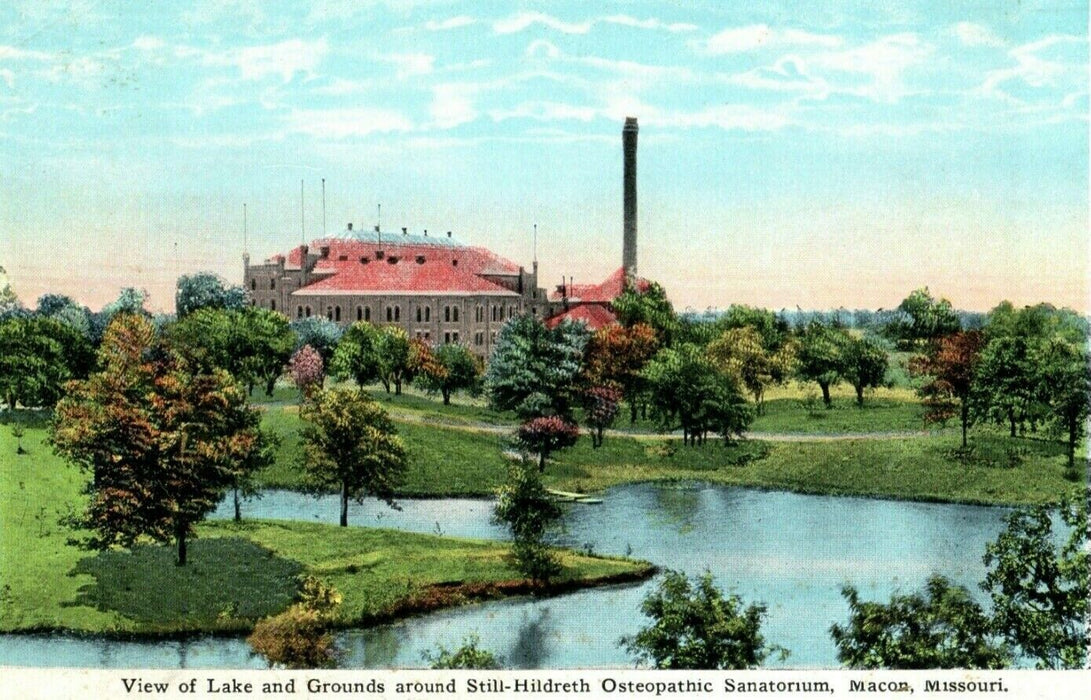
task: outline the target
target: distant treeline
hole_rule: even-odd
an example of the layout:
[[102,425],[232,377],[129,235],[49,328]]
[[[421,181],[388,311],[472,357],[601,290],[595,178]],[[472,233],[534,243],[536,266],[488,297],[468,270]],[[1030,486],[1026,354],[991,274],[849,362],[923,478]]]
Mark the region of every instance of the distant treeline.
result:
[[[805,310],[798,307],[794,309],[783,308],[775,312],[776,317],[792,330],[803,328],[814,322],[836,327],[881,333],[886,328],[910,322],[911,318],[907,312],[899,309],[848,309],[844,307],[830,310]],[[963,330],[974,330],[983,328],[988,316],[988,312],[982,312],[951,309]],[[688,310],[679,315],[695,322],[714,322],[730,315],[731,307],[727,309],[708,309],[700,312]]]

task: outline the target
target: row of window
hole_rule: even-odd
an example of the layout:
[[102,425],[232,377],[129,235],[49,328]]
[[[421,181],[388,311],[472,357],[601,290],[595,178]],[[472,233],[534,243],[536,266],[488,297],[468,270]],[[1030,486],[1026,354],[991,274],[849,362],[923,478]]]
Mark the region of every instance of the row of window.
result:
[[[269,289],[274,291],[276,288],[276,279],[274,278],[269,279],[270,284]],[[256,291],[257,287],[257,278],[252,278],[250,283],[251,289]]]
[[[457,306],[444,306],[444,322],[459,322],[461,309]],[[385,307],[386,322],[397,322],[401,321],[399,305]],[[418,323],[431,321],[431,307],[425,306],[416,308],[416,319]],[[356,306],[356,321],[371,321],[371,307]],[[330,321],[340,322],[342,313],[340,306],[327,306],[326,315]],[[299,305],[297,309],[297,318],[301,319],[312,316],[312,310],[310,306]],[[492,321],[503,320],[503,307],[493,306]],[[484,307],[479,305],[476,309],[475,320],[479,322],[484,320]],[[515,313],[515,306],[508,306],[508,319],[512,318]],[[270,309],[276,310],[276,300],[270,300]]]

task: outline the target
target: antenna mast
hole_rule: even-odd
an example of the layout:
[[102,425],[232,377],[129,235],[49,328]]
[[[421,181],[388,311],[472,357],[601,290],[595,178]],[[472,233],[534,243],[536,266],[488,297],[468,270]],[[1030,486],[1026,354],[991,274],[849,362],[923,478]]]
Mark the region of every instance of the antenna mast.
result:
[[380,246],[382,242],[381,239],[381,202],[377,206],[377,222],[375,228],[375,230],[378,235],[378,242]]
[[244,255],[248,255],[248,239],[247,216],[247,206],[245,202],[243,204],[244,226]]
[[321,178],[322,188],[322,233],[324,239],[326,235],[326,209],[325,186],[325,178]]
[[536,266],[538,261],[537,260],[537,225],[538,224],[534,223],[533,228],[533,262]]
[[306,245],[305,226],[305,215],[304,192],[304,182],[301,178],[300,194],[301,192],[301,244]]

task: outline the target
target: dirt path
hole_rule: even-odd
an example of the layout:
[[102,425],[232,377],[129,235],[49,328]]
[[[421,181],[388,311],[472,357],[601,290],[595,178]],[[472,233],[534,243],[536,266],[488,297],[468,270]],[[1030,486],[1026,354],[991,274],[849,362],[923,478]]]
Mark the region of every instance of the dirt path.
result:
[[[752,431],[745,434],[747,438],[775,442],[821,442],[867,440],[913,439],[938,435],[939,431],[900,431],[821,433],[779,433]],[[394,408],[387,408],[390,415],[397,420],[422,425],[433,425],[439,427],[470,432],[492,434],[509,434],[513,427],[482,422],[464,422],[426,419],[412,412],[404,412]],[[655,438],[682,439],[681,432],[665,434],[648,431],[612,429],[605,432],[609,436],[620,436],[641,439]]]

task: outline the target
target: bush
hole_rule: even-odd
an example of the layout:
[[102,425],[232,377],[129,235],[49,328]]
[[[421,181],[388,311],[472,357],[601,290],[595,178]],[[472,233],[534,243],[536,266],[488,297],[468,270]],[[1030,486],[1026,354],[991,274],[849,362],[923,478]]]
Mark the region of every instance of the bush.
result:
[[448,650],[442,646],[438,646],[436,653],[424,652],[423,657],[432,669],[461,669],[494,670],[502,668],[499,661],[491,652],[478,648],[479,638],[475,635],[470,635],[463,640],[463,645],[454,650]]

